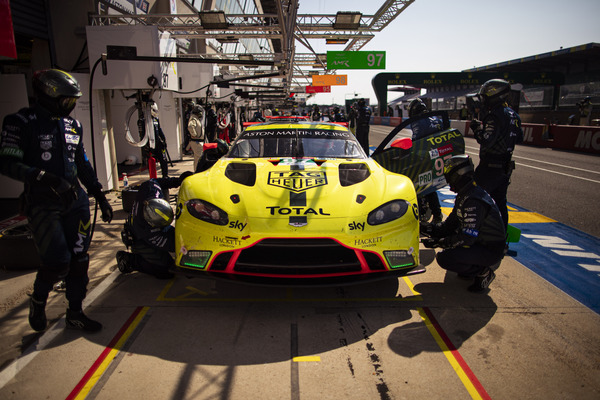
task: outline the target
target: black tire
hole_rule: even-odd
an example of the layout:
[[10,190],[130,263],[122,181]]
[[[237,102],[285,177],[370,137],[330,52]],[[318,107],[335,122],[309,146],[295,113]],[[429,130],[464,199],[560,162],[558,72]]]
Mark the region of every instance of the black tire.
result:
[[0,231],[0,265],[4,268],[10,270],[21,270],[38,269],[41,263],[38,251],[33,240],[33,236],[26,223],[22,221]]

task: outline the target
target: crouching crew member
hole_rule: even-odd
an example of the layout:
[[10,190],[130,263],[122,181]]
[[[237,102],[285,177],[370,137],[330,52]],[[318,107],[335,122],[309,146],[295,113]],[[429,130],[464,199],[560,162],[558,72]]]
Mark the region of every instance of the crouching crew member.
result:
[[445,178],[449,185],[451,190],[457,193],[454,207],[451,213],[443,223],[438,225],[427,223],[421,225],[421,233],[431,237],[421,240],[425,247],[430,248],[440,247],[444,249],[436,255],[437,263],[444,269],[458,273],[462,277],[475,280],[468,290],[474,292],[484,292],[495,278],[495,274],[493,270],[497,268],[504,254],[505,238],[504,224],[498,208],[493,200],[486,191],[474,183],[474,169],[472,161],[467,155],[458,155],[447,160],[444,170]]
[[171,271],[174,266],[174,261],[171,253],[175,253],[175,228],[171,226],[174,216],[173,210],[168,201],[168,189],[179,187],[184,178],[193,174],[185,171],[179,178],[161,178],[151,179],[141,184],[132,208],[130,215],[125,223],[122,238],[125,245],[131,248],[131,252],[123,251],[118,251],[116,255],[117,264],[120,271],[125,274],[136,271],[152,275],[159,279],[169,279],[174,276]]

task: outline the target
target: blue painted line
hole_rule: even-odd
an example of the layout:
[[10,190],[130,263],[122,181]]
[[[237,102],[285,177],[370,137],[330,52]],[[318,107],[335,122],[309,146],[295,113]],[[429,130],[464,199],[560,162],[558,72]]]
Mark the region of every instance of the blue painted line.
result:
[[540,223],[512,224],[521,230],[521,237],[520,242],[510,244],[510,249],[518,253],[513,258],[569,295],[594,311],[600,314],[600,239],[577,230],[561,223]]
[[[510,244],[510,253],[516,252],[514,259],[570,296],[600,315],[600,239],[558,222],[546,222],[544,223],[511,223],[511,225],[521,230],[521,238],[519,242]],[[438,194],[442,207],[453,207],[455,195],[446,187],[439,190]],[[515,205],[508,204],[519,212],[529,212],[531,211]]]

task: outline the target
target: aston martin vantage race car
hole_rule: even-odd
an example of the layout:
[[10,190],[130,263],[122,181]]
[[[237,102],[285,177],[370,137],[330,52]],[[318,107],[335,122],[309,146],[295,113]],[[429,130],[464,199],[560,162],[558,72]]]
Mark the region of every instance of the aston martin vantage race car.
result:
[[390,277],[425,272],[419,265],[419,232],[417,199],[414,185],[410,178],[387,170],[365,154],[353,134],[345,127],[337,124],[302,121],[274,121],[248,126],[233,143],[228,153],[207,170],[184,179],[179,192],[176,214],[176,263],[181,269],[252,282],[304,284],[337,283],[373,278]]

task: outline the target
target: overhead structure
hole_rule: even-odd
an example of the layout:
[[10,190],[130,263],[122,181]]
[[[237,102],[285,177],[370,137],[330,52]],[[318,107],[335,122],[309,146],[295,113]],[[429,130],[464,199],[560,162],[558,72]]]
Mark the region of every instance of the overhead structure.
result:
[[[184,42],[193,39],[214,39],[219,44],[237,43],[241,40],[250,38],[267,40],[270,48],[261,48],[261,52],[255,52],[243,54],[223,52],[223,46],[213,48],[211,53],[193,54],[182,50],[181,57],[206,58],[212,60],[223,60],[222,65],[238,64],[240,59],[246,62],[245,68],[254,68],[253,73],[257,72],[255,68],[261,68],[261,72],[280,72],[280,77],[271,79],[271,83],[281,86],[284,94],[289,95],[293,89],[298,89],[311,84],[311,75],[317,72],[321,74],[332,74],[336,71],[327,69],[325,53],[317,54],[309,42],[318,39],[337,44],[346,44],[344,51],[357,51],[362,48],[415,0],[386,0],[374,15],[364,15],[359,11],[339,11],[335,14],[327,15],[318,14],[298,15],[299,0],[259,0],[263,14],[229,14],[221,10],[209,10],[191,14],[112,14],[91,16],[91,25],[99,26],[116,25],[156,25],[161,32],[168,32],[171,38]],[[308,49],[308,53],[297,52],[296,43]]]

